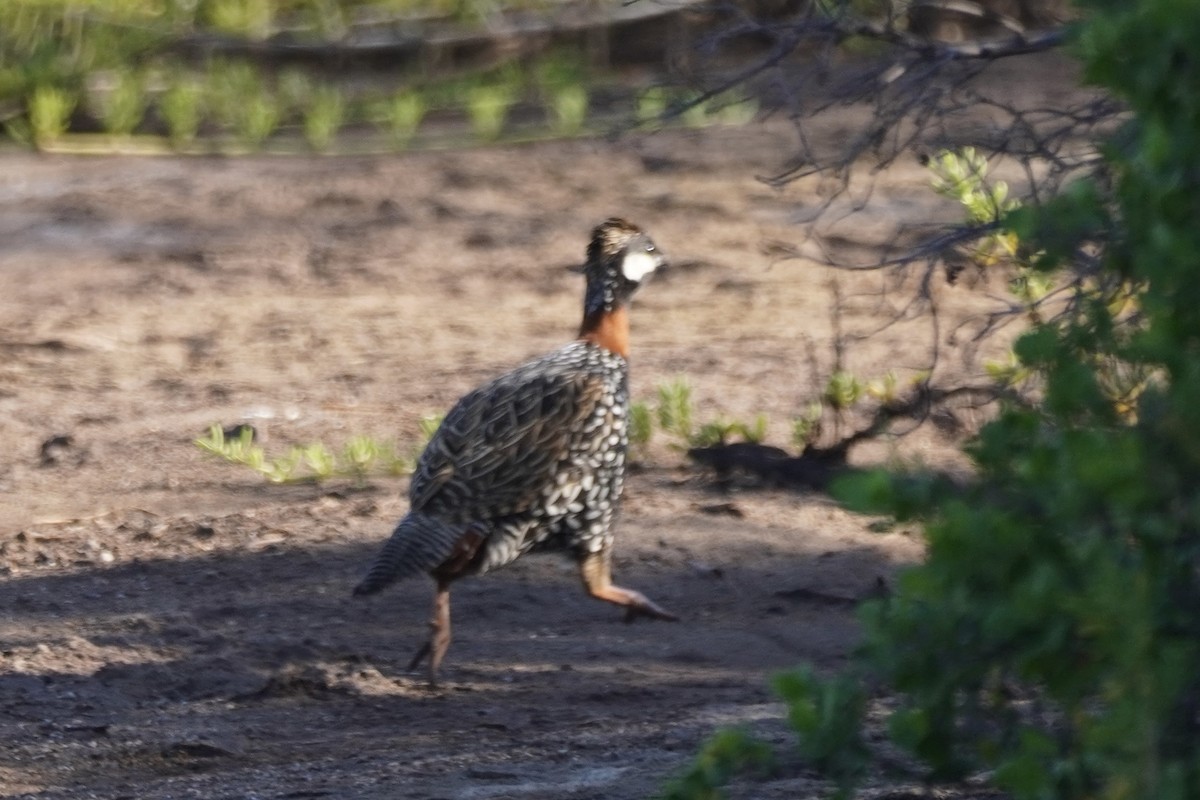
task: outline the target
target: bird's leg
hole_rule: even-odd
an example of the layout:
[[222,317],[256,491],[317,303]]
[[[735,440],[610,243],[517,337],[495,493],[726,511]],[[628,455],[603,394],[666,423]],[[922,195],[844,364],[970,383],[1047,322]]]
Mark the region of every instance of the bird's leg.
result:
[[429,674],[431,686],[436,686],[438,670],[451,640],[449,583],[438,581],[434,601],[433,614],[429,622],[430,632],[429,638],[418,650],[409,664],[408,671],[415,670],[425,658],[429,657]]
[[592,597],[625,607],[626,611],[625,622],[630,622],[640,616],[677,622],[678,617],[664,609],[639,592],[617,586],[611,582],[611,552],[606,548],[599,552],[587,553],[580,562],[580,574],[588,592]]

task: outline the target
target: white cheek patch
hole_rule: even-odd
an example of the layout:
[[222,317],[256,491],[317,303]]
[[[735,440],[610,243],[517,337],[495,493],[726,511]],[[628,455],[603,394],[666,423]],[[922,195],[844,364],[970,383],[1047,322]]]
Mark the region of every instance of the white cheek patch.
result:
[[625,256],[622,262],[621,269],[625,278],[633,282],[639,282],[647,275],[655,271],[659,262],[655,254],[641,250],[637,250]]

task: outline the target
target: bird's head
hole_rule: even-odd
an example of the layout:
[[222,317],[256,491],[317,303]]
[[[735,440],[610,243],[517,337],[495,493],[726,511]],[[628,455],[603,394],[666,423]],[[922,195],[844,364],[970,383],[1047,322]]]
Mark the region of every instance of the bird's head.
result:
[[665,257],[652,240],[638,226],[614,216],[594,228],[587,252],[587,262],[582,269],[588,280],[587,312],[610,310],[625,303],[647,277],[666,263]]

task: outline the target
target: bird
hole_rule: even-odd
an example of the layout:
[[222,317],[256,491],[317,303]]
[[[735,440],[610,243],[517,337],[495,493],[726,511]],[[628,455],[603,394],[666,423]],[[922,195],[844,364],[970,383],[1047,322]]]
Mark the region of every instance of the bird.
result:
[[562,550],[576,561],[584,589],[593,597],[625,608],[627,622],[640,617],[673,621],[679,618],[639,592],[612,583],[613,528],[622,496],[629,424],[629,307],[632,296],[649,276],[668,262],[646,232],[624,218],[612,217],[594,227],[581,271],[586,278],[582,321],[576,340],[521,365],[466,394],[447,413],[418,460],[409,488],[410,509],[395,526],[354,595],[370,595],[401,579],[426,572],[436,584],[428,637],[407,666],[412,672],[428,657],[429,684],[436,687],[440,667],[451,640],[450,587],[456,579],[488,573],[531,551]]

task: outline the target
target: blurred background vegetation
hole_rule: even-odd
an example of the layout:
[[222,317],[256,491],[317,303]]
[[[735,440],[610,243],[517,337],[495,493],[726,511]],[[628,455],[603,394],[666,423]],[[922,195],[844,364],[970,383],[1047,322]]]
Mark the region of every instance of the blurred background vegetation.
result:
[[[0,124],[8,141],[44,148],[161,149],[192,151],[274,149],[384,149],[468,141],[577,135],[632,120],[655,118],[698,97],[668,64],[679,29],[678,7],[643,4],[609,7],[557,0],[294,0],[10,0],[0,5]],[[746,119],[754,114],[754,105],[740,101],[698,105],[686,118],[687,124]]]

